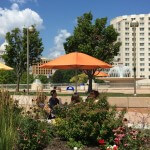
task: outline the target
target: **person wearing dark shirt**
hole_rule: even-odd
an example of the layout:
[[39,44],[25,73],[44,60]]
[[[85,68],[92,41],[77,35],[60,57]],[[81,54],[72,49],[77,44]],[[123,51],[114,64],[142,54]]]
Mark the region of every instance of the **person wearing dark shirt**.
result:
[[49,108],[51,109],[50,114],[48,119],[52,119],[55,118],[54,105],[55,107],[58,103],[59,105],[59,98],[58,100],[56,90],[52,90],[51,93],[51,98],[49,100]]

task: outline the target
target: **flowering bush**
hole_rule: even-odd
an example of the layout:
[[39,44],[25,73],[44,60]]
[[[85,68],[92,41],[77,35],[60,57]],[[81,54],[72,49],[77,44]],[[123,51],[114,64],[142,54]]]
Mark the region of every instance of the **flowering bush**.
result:
[[51,139],[53,134],[52,131],[52,127],[48,124],[45,122],[41,122],[37,120],[32,119],[29,117],[25,117],[21,122],[19,127],[17,128],[18,134],[18,149],[23,150],[35,149],[35,150],[39,149],[41,150],[47,146]]
[[147,146],[150,141],[150,135],[146,132],[143,130],[135,129],[130,127],[122,126],[120,127],[116,128],[118,129],[113,130],[115,138],[114,139],[114,143],[119,146],[119,148],[120,150],[137,149],[146,149]]
[[[101,97],[99,97],[99,101],[96,103],[93,102],[93,98],[85,102],[81,102],[77,104],[72,104],[68,106],[63,107],[57,106],[56,111],[55,109],[57,117],[59,117],[61,121],[56,120],[57,128],[57,134],[62,138],[69,141],[70,138],[75,140],[73,141],[79,141],[83,144],[88,145],[97,145],[98,143],[97,141],[102,144],[113,144],[113,138],[111,137],[114,137],[112,129],[119,127],[118,126],[122,125],[122,121],[124,113],[120,113],[117,118],[117,113],[114,107],[110,107],[107,101],[107,97],[105,95],[101,95]],[[99,139],[104,139],[104,140],[105,141],[102,140]],[[103,142],[107,141],[107,143]]]
[[[128,150],[132,149],[139,150],[148,150],[150,146],[149,144],[150,142],[150,130],[144,130],[136,129],[129,127],[125,126],[120,126],[112,130],[113,131],[113,135],[110,136],[112,137],[109,137],[113,140],[111,142],[109,139],[99,139],[98,142],[100,146],[101,149],[112,150]],[[115,144],[114,146],[110,146],[109,144],[113,144],[111,143]],[[103,136],[101,137],[103,138]]]

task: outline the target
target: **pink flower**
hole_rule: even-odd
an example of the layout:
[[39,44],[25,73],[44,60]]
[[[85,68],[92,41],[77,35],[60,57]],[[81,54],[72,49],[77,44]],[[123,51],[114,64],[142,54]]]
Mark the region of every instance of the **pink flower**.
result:
[[120,139],[119,138],[115,138],[114,141],[118,146],[120,143]]
[[127,145],[129,144],[124,144],[125,147],[129,146]]

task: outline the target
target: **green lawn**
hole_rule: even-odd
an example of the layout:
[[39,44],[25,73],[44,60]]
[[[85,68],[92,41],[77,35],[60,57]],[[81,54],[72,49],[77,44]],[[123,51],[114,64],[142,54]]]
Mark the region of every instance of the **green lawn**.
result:
[[[116,93],[106,93],[108,97],[134,97],[134,95],[132,94]],[[13,95],[26,95],[26,93],[20,92],[10,92],[12,96]],[[137,94],[136,98],[137,97],[150,97],[150,94]],[[58,96],[69,96],[73,95],[70,93],[66,94],[68,93],[63,94],[65,93],[58,93]],[[87,96],[88,94],[87,93],[79,92],[79,95],[82,96]],[[37,92],[30,92],[29,95],[37,95]],[[45,92],[44,91],[45,95],[50,96],[50,93],[49,92]]]

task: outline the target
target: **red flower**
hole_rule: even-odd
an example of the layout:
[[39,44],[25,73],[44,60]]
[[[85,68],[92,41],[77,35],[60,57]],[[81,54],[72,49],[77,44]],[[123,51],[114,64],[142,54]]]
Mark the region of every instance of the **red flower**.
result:
[[104,145],[105,143],[104,139],[99,139],[98,142],[100,145]]
[[118,146],[114,145],[113,148],[113,150],[118,150]]

